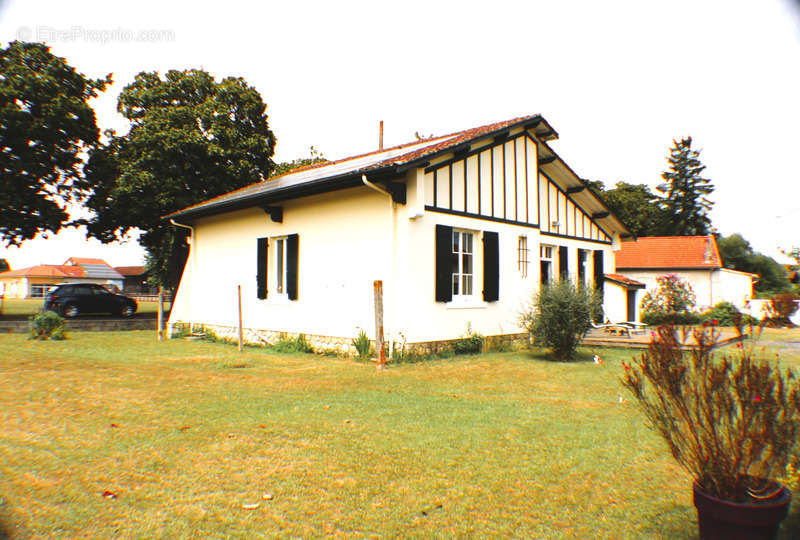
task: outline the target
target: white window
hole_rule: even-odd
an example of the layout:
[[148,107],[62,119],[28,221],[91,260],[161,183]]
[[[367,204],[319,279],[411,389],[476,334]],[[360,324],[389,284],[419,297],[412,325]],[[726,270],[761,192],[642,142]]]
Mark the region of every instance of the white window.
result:
[[286,246],[286,237],[281,237],[274,239],[275,249],[275,281],[276,293],[282,295],[286,295],[286,286],[287,280],[286,267],[286,255],[287,251]]
[[527,236],[520,236],[518,240],[518,269],[520,272],[522,277],[526,279],[528,272],[529,256],[529,252],[527,240]]
[[542,285],[550,282],[552,275],[552,262],[554,246],[540,245],[540,276]]
[[453,259],[452,274],[453,298],[461,297],[461,298],[473,296],[473,243],[474,233],[466,231],[461,231],[453,230],[452,247]]

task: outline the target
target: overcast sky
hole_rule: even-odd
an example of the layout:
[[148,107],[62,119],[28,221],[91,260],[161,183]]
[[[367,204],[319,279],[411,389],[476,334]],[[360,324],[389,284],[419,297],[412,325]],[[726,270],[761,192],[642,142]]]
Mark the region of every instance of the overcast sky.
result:
[[[312,144],[331,160],[377,148],[378,120],[384,120],[386,145],[414,140],[414,133],[438,135],[527,114],[541,113],[561,135],[552,145],[581,177],[602,180],[609,186],[620,180],[658,185],[672,139],[692,135],[715,187],[712,220],[722,234],[741,233],[759,250],[777,256],[778,249],[800,244],[800,10],[795,0],[725,1],[549,1],[438,2],[434,0],[394,2],[337,0],[316,2],[82,1],[0,0],[0,41],[4,47],[12,40],[44,41],[80,71],[93,78],[113,73],[115,84],[94,102],[100,128],[128,129],[115,110],[117,95],[140,71],[203,68],[216,77],[241,76],[261,93],[277,140],[276,161],[307,156]],[[85,241],[81,231],[72,230],[46,240],[38,239],[0,252],[15,269],[39,263],[60,264],[70,256],[102,257],[114,266],[141,264],[144,254],[135,242],[113,247]]]

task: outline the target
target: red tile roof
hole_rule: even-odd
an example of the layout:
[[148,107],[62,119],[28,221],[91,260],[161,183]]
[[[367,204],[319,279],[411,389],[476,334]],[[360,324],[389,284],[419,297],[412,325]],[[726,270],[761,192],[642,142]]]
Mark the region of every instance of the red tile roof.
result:
[[686,269],[721,268],[721,261],[716,242],[713,236],[673,236],[669,237],[641,237],[634,241],[622,241],[620,250],[616,252],[616,266],[617,270],[642,269]]
[[625,286],[635,288],[645,288],[646,284],[640,282],[632,279],[626,276],[619,274],[604,274],[605,279],[613,281]]
[[147,270],[145,266],[123,266],[113,268],[119,273],[124,276],[138,276],[144,274]]
[[[432,137],[334,161],[329,161],[298,168],[281,175],[237,189],[169,214],[165,217],[176,216],[188,211],[243,197],[261,194],[269,191],[279,185],[279,181],[296,174],[316,170],[333,169],[337,166],[352,160],[362,159],[374,155],[374,160],[363,164],[348,172],[353,173],[367,172],[387,167],[403,165],[455,148],[486,135],[532,121],[538,121],[547,125],[551,137],[558,137],[555,132],[539,114],[519,117],[441,136]],[[396,151],[405,147],[418,146],[430,140],[428,145],[398,155]],[[315,180],[326,177],[323,171]],[[380,156],[386,152],[389,156]]]
[[50,277],[73,278],[84,277],[84,270],[81,266],[58,265],[38,265],[36,266],[0,273],[0,278],[21,277]]

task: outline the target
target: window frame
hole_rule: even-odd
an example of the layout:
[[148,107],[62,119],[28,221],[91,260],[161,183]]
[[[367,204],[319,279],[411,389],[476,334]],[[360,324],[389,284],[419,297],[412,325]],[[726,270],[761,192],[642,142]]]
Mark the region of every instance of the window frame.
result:
[[523,279],[528,278],[529,256],[530,250],[528,246],[528,239],[527,235],[520,235],[518,238],[518,269]]
[[[450,243],[453,260],[453,264],[450,274],[451,278],[450,280],[452,291],[452,302],[458,302],[473,301],[476,297],[475,290],[476,266],[475,268],[476,252],[476,239],[477,235],[476,231],[465,229],[453,228]],[[469,256],[469,272],[464,272],[465,261],[464,256]],[[464,280],[467,276],[469,278],[467,282],[469,291],[468,293],[464,294],[465,285]],[[469,238],[469,252],[465,251],[465,238]],[[458,238],[458,244],[456,247],[456,238]]]
[[[553,254],[557,246],[546,244],[540,244],[540,284],[547,284],[551,283],[553,276]],[[547,263],[547,275],[541,275],[542,263]]]
[[270,249],[267,250],[272,252],[273,276],[274,294],[277,298],[288,299],[287,285],[288,285],[287,259],[288,253],[288,235],[270,237]]

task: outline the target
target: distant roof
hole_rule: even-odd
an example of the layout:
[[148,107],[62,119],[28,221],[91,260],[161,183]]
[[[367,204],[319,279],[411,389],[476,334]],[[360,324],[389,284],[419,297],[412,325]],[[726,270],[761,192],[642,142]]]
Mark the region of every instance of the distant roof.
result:
[[84,277],[84,271],[82,267],[78,266],[56,265],[36,265],[36,266],[0,273],[0,278],[21,277]]
[[710,236],[682,236],[640,237],[634,241],[621,241],[621,249],[616,252],[616,270],[649,269],[667,270],[672,269],[713,269],[722,267],[721,260],[715,239]]
[[147,272],[147,268],[144,266],[122,266],[113,268],[120,274],[124,276],[139,276],[144,274]]
[[63,264],[66,265],[89,264],[110,266],[107,262],[101,259],[93,258],[89,258],[71,257]]
[[313,184],[323,181],[340,180],[352,176],[359,178],[362,173],[392,170],[397,175],[397,168],[410,165],[442,153],[451,152],[473,140],[520,125],[534,127],[539,126],[542,140],[557,138],[557,133],[539,114],[525,116],[461,131],[442,136],[429,138],[339,160],[325,162],[295,169],[284,174],[241,188],[165,216],[172,217],[194,214],[208,214],[212,212],[203,212],[214,208],[237,209],[235,203],[250,200],[268,194],[279,192],[288,192],[299,186]]
[[627,288],[646,288],[646,284],[640,282],[632,279],[626,276],[619,274],[605,274],[604,276],[606,280],[612,281],[624,286]]

